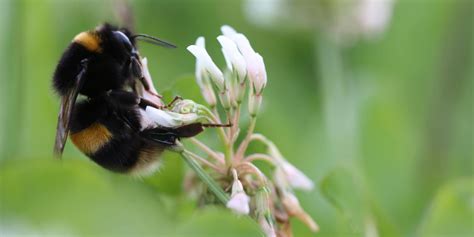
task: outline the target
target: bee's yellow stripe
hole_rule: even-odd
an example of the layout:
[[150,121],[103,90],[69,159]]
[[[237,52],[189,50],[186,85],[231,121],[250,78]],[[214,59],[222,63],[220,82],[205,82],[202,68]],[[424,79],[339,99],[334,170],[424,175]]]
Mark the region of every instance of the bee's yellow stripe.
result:
[[92,125],[85,129],[75,133],[71,133],[70,137],[75,146],[85,154],[93,154],[106,144],[112,137],[111,133],[104,125],[97,123],[93,123]]
[[80,44],[86,48],[90,51],[95,52],[100,52],[103,50],[100,46],[101,40],[99,36],[94,32],[90,31],[85,31],[87,32],[82,32],[75,36],[73,40],[73,42]]

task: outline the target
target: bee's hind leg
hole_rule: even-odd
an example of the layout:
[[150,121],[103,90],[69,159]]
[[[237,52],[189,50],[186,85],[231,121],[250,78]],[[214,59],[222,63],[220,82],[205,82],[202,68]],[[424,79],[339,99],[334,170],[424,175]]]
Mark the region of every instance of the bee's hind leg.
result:
[[169,108],[175,103],[178,101],[179,101],[184,99],[180,96],[175,96],[171,102],[166,105],[167,108]]

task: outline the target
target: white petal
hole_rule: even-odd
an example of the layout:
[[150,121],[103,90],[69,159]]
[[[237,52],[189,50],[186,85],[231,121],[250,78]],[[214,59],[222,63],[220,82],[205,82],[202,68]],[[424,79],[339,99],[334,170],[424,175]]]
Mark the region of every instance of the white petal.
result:
[[246,62],[244,58],[239,51],[236,44],[229,38],[221,35],[222,36],[217,37],[218,40],[222,47],[222,51],[226,60],[227,65],[229,69],[230,70],[234,70],[238,73],[239,79],[243,80],[245,78],[246,72]]
[[148,117],[159,126],[173,128],[193,123],[198,121],[200,117],[196,114],[192,113],[186,114],[181,114],[163,110],[158,109],[148,106],[145,111]]
[[237,31],[233,28],[227,25],[223,25],[221,28],[221,30],[222,34],[228,37],[232,36],[233,35],[237,34]]
[[157,124],[164,127],[175,127],[178,125],[174,118],[169,114],[162,110],[161,110],[154,108],[148,106],[147,108],[146,106],[146,113],[151,120]]
[[205,48],[195,45],[191,45],[187,47],[187,50],[191,52],[202,65],[203,68],[210,74],[211,78],[221,90],[225,88],[224,85],[224,78],[223,74],[220,70],[215,64],[212,59],[209,55]]
[[265,87],[267,82],[267,78],[265,66],[262,56],[260,54],[256,53],[255,55],[255,59],[254,63],[256,64],[255,67],[256,69],[255,78],[253,78],[253,82],[257,93],[261,93]]
[[248,40],[245,36],[245,35],[239,33],[231,36],[230,37],[236,44],[238,47],[238,48],[246,60],[247,60],[248,57],[254,57],[252,56],[256,53],[255,52],[251,46],[249,41]]
[[314,183],[303,173],[295,167],[289,163],[288,162],[284,162],[282,166],[282,168],[290,185],[294,188],[300,189],[308,191],[312,190],[314,187]]
[[201,47],[205,48],[205,38],[202,36],[201,36],[197,38],[195,45]]
[[240,192],[232,196],[232,198],[227,202],[226,207],[234,211],[235,213],[245,215],[249,214],[250,209],[249,206],[250,199],[244,192]]

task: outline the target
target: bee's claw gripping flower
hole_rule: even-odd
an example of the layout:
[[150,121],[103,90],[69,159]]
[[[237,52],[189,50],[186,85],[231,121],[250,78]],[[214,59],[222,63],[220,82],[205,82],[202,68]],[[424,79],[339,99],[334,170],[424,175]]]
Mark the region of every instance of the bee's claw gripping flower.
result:
[[245,192],[242,184],[238,178],[237,173],[235,169],[232,170],[232,171],[234,178],[232,189],[231,199],[227,202],[226,207],[234,211],[235,213],[245,215],[249,214],[250,209],[249,206],[250,199]]
[[202,45],[191,45],[187,47],[187,50],[191,52],[196,58],[196,60],[198,60],[200,65],[205,73],[204,74],[206,77],[206,74],[209,75],[212,80],[221,91],[224,91],[226,87],[225,88],[225,83],[223,74],[213,61],[206,50]]

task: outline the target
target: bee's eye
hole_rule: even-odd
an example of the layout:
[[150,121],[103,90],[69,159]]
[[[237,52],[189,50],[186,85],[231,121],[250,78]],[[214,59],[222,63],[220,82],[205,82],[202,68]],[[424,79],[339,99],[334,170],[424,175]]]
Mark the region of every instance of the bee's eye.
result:
[[129,39],[123,32],[119,31],[114,31],[113,33],[115,38],[124,45],[125,48],[131,52],[133,48],[133,46],[130,40]]

